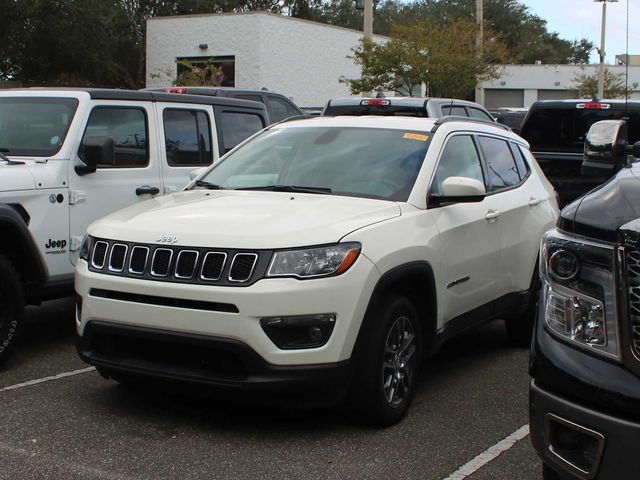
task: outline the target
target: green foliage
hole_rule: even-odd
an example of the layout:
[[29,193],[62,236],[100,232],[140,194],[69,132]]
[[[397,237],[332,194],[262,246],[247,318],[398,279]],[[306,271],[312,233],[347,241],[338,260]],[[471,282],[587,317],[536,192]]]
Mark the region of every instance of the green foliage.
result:
[[204,65],[194,65],[186,61],[180,61],[179,64],[183,70],[173,82],[174,85],[179,86],[221,86],[224,79],[222,68],[218,67],[213,62],[208,62]]
[[[608,99],[623,98],[631,94],[632,89],[625,85],[625,77],[624,73],[615,73],[605,68],[604,75],[604,88],[603,97]],[[591,75],[584,72],[579,74],[573,79],[574,86],[578,91],[579,98],[592,98],[598,93],[598,82],[599,76],[598,72]]]
[[354,50],[351,57],[362,69],[362,77],[354,79],[341,78],[341,82],[348,84],[352,94],[370,91],[393,91],[397,93],[410,96],[415,87],[425,83],[428,96],[435,96],[466,98],[471,97],[478,82],[498,78],[498,70],[496,64],[505,62],[509,60],[507,48],[492,31],[485,31],[485,41],[482,51],[477,45],[478,28],[472,20],[460,19],[445,23],[422,23],[394,28],[394,37],[385,44],[378,44],[364,39]]

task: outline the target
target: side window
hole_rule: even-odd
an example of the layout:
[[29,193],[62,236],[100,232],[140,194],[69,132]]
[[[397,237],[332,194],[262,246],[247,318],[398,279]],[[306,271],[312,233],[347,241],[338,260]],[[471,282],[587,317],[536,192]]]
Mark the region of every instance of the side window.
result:
[[212,163],[213,158],[211,146],[211,130],[208,115],[203,111],[176,109],[164,109],[163,117],[167,163],[171,166],[193,166],[208,165]]
[[452,176],[472,178],[484,183],[482,169],[478,153],[471,135],[458,135],[449,139],[442,153],[431,189],[431,193],[438,195],[442,194],[442,184],[444,180]]
[[520,176],[515,161],[508,144],[507,141],[491,137],[479,136],[478,138],[487,166],[490,190],[495,191],[517,185],[520,181]]
[[466,111],[464,107],[460,106],[454,106],[448,105],[441,107],[441,109],[444,117],[445,116],[451,115],[458,116],[468,116]]
[[485,112],[480,109],[473,107],[467,107],[469,114],[470,117],[489,121],[494,121],[493,117],[492,117]]
[[285,100],[278,97],[267,95],[267,99],[272,112],[272,121],[277,122],[293,116],[300,115],[297,109],[294,108],[290,103]]
[[251,113],[229,112],[221,112],[221,123],[224,151],[225,153],[233,148],[250,136],[264,128],[262,117]]
[[[97,168],[114,168],[143,167],[148,165],[149,157],[147,139],[147,120],[145,111],[141,108],[117,107],[95,107],[91,112],[83,138],[83,142],[89,137],[112,137],[115,144],[115,156],[113,164],[100,164]],[[82,157],[82,146],[79,155]]]
[[526,158],[520,147],[517,145],[512,143],[511,145],[512,151],[514,154],[517,169],[521,180],[525,178],[528,174],[530,170],[529,166],[527,163]]
[[263,103],[263,99],[258,95],[242,94],[240,94],[235,96],[235,98],[254,101],[261,103]]

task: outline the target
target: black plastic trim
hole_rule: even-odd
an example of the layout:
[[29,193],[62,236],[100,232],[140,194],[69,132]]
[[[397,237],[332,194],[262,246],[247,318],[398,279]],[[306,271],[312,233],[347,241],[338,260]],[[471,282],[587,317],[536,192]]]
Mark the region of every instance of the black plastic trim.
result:
[[229,313],[239,313],[238,307],[232,304],[204,301],[191,300],[131,293],[103,289],[91,288],[88,295],[95,297],[128,302],[187,309],[211,311]]

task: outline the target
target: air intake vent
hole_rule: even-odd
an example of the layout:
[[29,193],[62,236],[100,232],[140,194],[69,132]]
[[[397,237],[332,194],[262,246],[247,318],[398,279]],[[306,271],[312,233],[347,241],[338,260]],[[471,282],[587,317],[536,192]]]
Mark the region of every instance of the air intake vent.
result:
[[257,258],[257,254],[251,253],[239,253],[234,256],[229,275],[229,280],[232,282],[245,282],[249,280],[254,269]]
[[143,274],[145,270],[148,258],[149,252],[149,248],[141,246],[135,246],[132,250],[129,265],[129,272],[136,274]]
[[627,261],[629,289],[628,293],[629,297],[629,306],[632,334],[632,341],[636,355],[640,356],[640,251],[629,251],[627,257]]
[[191,250],[184,250],[179,252],[176,263],[176,267],[175,274],[176,278],[187,279],[193,277],[195,270],[198,257],[198,252]]
[[226,253],[222,252],[208,252],[204,258],[201,274],[201,279],[211,281],[216,281],[220,279],[227,257]]
[[97,269],[101,269],[104,267],[108,248],[108,243],[103,241],[98,241],[95,245],[91,262],[93,267]]
[[127,251],[127,246],[123,244],[115,244],[112,246],[111,253],[109,263],[109,270],[113,272],[120,272],[124,269],[125,259]]
[[171,260],[173,255],[173,251],[169,249],[157,248],[154,253],[152,263],[151,274],[154,276],[164,277],[167,276],[170,270]]

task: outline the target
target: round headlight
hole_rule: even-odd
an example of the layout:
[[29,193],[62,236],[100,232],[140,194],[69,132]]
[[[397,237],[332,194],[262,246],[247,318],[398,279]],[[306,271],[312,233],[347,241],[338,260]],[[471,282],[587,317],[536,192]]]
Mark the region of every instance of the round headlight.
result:
[[560,249],[553,253],[549,259],[549,271],[556,280],[563,281],[569,281],[577,276],[579,269],[579,260],[574,254],[566,250]]

